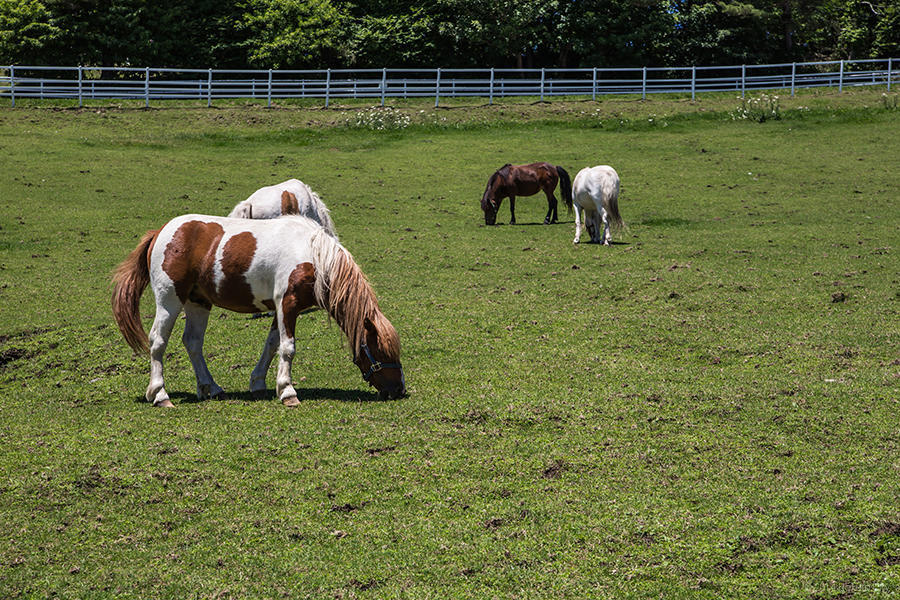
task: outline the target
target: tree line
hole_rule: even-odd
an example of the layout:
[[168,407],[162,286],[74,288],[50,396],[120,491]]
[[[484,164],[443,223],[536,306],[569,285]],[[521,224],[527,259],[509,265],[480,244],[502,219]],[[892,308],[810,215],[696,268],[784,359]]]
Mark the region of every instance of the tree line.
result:
[[498,67],[583,67],[720,65],[895,57],[900,56],[900,0],[315,0],[0,0],[0,64],[248,68]]

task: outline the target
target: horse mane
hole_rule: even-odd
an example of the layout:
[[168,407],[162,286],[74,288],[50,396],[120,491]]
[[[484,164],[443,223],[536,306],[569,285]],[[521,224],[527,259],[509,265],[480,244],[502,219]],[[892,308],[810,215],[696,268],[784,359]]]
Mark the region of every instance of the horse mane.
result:
[[307,185],[303,183],[312,201],[312,208],[318,217],[319,221],[325,229],[337,239],[336,228],[330,215],[330,211],[321,199],[319,195],[315,192]]
[[510,163],[506,163],[503,167],[499,168],[491,177],[490,182],[501,178],[505,181],[509,177],[511,165]]
[[488,194],[493,190],[495,190],[498,185],[505,183],[509,175],[509,169],[512,165],[508,163],[496,170],[489,178],[482,200],[482,209],[486,209]]
[[355,361],[359,358],[362,344],[366,341],[366,320],[377,330],[380,353],[391,358],[399,358],[400,352],[399,336],[393,326],[380,310],[373,289],[349,252],[322,229],[314,233],[310,243],[313,251],[316,274],[314,289],[316,300],[339,325],[347,337]]

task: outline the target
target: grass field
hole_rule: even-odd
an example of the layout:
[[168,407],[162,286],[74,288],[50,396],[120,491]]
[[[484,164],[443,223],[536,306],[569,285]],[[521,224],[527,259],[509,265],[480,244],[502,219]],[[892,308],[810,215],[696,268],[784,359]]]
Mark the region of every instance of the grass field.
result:
[[[900,110],[878,91],[783,98],[780,120],[732,120],[739,101],[730,96],[693,103],[683,99],[477,106],[438,110],[412,105],[393,108],[383,130],[371,130],[372,112],[359,105],[327,110],[233,105],[221,108],[27,107],[0,111],[0,597],[25,598],[888,598],[900,596],[900,204]],[[270,323],[215,310],[205,342],[210,367],[229,400],[195,402],[193,373],[176,326],[167,355],[167,388],[177,408],[157,411],[143,401],[149,366],[126,347],[109,313],[110,273],[147,231],[184,212],[224,213],[258,187],[290,177],[308,182],[329,205],[342,241],[368,275],[384,311],[400,332],[410,397],[381,403],[362,380],[337,329],[321,311],[300,318],[293,374],[303,404],[289,411],[274,398],[253,402],[245,389]],[[504,164],[540,160],[564,166],[573,176],[583,165],[612,164],[622,177],[621,212],[629,227],[611,247],[572,244],[573,219],[543,227],[544,200],[519,199],[516,226],[484,227],[479,201],[489,174]],[[148,291],[142,309],[148,328],[154,305]],[[505,202],[497,221],[509,220]]]

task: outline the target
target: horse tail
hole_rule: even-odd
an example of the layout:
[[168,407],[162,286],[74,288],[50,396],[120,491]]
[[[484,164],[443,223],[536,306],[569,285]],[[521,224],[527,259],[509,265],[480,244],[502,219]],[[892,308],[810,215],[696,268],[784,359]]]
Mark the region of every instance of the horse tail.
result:
[[573,209],[573,199],[571,178],[566,170],[560,166],[556,166],[559,178],[562,199],[566,206],[569,214],[571,214]]
[[621,229],[627,228],[619,212],[618,203],[619,189],[619,181],[616,177],[615,184],[615,188],[613,192],[609,197],[605,199],[607,206],[605,207],[607,211],[610,224],[613,228],[621,230]]
[[160,230],[153,230],[146,233],[137,246],[115,270],[112,280],[114,284],[112,299],[112,309],[115,320],[128,345],[137,353],[149,353],[149,340],[140,320],[139,308],[141,295],[150,282],[149,265],[149,251]]

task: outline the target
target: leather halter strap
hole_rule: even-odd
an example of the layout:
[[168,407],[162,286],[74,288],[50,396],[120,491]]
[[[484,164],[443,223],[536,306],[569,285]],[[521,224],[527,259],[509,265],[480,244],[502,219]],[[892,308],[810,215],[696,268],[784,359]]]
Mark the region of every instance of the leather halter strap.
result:
[[366,382],[369,382],[373,374],[385,368],[392,368],[399,369],[401,373],[401,377],[404,381],[405,386],[405,378],[402,367],[400,363],[384,363],[377,361],[371,353],[366,343],[362,343],[361,348],[370,362],[370,367],[367,373],[363,374],[363,377]]

